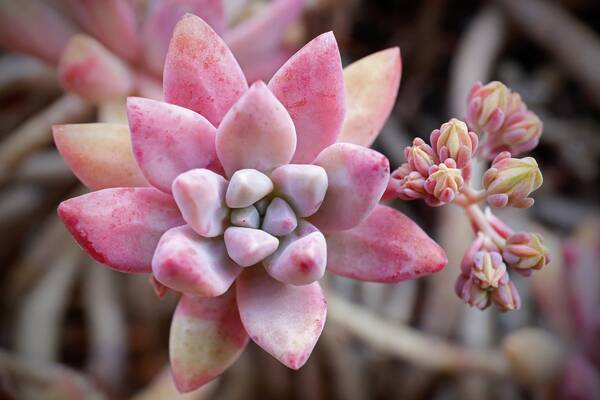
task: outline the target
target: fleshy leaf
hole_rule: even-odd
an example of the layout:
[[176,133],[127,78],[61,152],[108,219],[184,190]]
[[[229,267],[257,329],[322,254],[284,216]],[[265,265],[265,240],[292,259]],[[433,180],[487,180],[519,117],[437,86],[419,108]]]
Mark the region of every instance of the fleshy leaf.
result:
[[171,197],[153,188],[113,188],[93,192],[64,201],[59,206],[58,213],[63,222],[84,250],[99,262],[121,272],[150,272],[153,253],[162,234],[170,228],[184,224],[176,205]]
[[140,48],[140,44],[137,31],[137,24],[135,12],[131,1],[125,0],[70,0],[70,5],[76,19],[87,31],[97,38],[111,50],[122,58],[131,62],[136,62]]
[[198,16],[208,23],[217,33],[222,33],[225,26],[225,19],[222,0],[163,0],[152,2],[143,26],[144,55],[146,64],[153,73],[158,76],[162,75],[163,67],[168,47],[175,25],[187,12]]
[[273,198],[266,210],[262,225],[262,229],[275,236],[282,236],[287,235],[296,229],[298,222],[297,218],[292,208],[282,199],[277,197]]
[[243,267],[249,267],[256,264],[273,253],[277,248],[280,242],[277,238],[262,230],[243,227],[232,226],[226,229],[224,236],[224,241],[230,258],[234,260],[239,265]]
[[171,186],[173,181],[179,174],[195,168],[205,168],[219,172],[221,168],[216,156],[215,145],[215,139],[216,129],[202,116],[188,109],[163,102],[135,97],[129,97],[127,103],[128,119],[131,130],[134,155],[147,180],[160,190],[171,193]]
[[236,170],[247,168],[268,172],[277,167],[288,163],[292,157],[296,148],[296,135],[292,119],[284,107],[264,83],[259,81],[253,84],[250,88],[233,106],[226,114],[218,129],[216,141],[217,154],[228,176],[232,175]]
[[61,53],[69,39],[77,32],[77,28],[68,20],[62,16],[51,6],[45,2],[37,0],[19,0],[18,2],[12,1],[0,1],[0,47],[6,50],[20,52],[31,55],[51,64],[57,64]]
[[283,197],[292,205],[299,217],[306,217],[315,213],[323,201],[327,190],[328,180],[326,172],[322,167],[314,165],[289,164],[276,168],[271,175],[271,178],[275,187],[275,192]]
[[72,37],[66,46],[60,60],[58,72],[62,85],[67,89],[90,101],[104,101],[126,96],[132,91],[134,83],[132,75],[127,66],[118,58],[92,37],[83,34],[79,34]]
[[379,204],[366,220],[356,227],[350,230],[335,232],[327,235],[328,263],[328,271],[350,278],[365,281],[393,283],[434,273],[442,269],[447,264],[447,258],[443,249],[436,243],[417,225],[410,219],[397,210]]
[[401,61],[399,48],[395,47],[372,54],[353,63],[344,69],[344,80],[347,105],[347,110],[344,122],[338,141],[357,144],[369,147],[380,132],[394,105],[398,91],[401,75]]
[[327,311],[327,304],[321,288],[317,282],[302,286],[286,285],[273,279],[261,268],[251,268],[244,271],[239,277],[236,285],[239,311],[243,325],[253,341],[278,360],[289,368],[297,370],[304,365],[311,353],[323,329]]
[[220,175],[206,169],[195,169],[186,172],[178,176],[174,181],[172,187],[173,196],[186,222],[200,235],[206,237],[215,237],[223,234],[225,229],[229,212],[225,204],[225,194],[227,187],[227,181]]
[[[238,60],[249,60],[253,62],[271,54],[284,42],[284,37],[290,26],[300,17],[304,4],[304,0],[272,0],[259,14],[252,17],[241,23],[228,32],[224,37],[226,42]],[[284,63],[282,62],[278,67]]]
[[318,280],[323,276],[327,263],[327,246],[325,238],[317,228],[305,221],[301,221],[298,227],[295,231],[281,239],[280,245],[276,252],[270,257],[263,261],[263,263],[269,275],[281,282],[296,285],[304,285],[309,284]]
[[253,204],[271,192],[273,188],[273,184],[267,175],[254,169],[243,169],[235,171],[231,178],[227,188],[226,199],[226,204],[232,208],[244,208]]
[[183,295],[175,312],[171,326],[169,348],[171,367],[175,384],[179,392],[184,393],[194,390],[220,375],[238,358],[248,341],[248,337],[240,320],[239,312],[236,308],[235,291],[230,291],[223,295],[213,298],[202,298]]
[[152,266],[153,274],[159,282],[172,289],[180,292],[203,297],[212,297],[221,295],[227,291],[241,270],[228,256],[222,238],[206,238],[198,235],[188,226],[181,226],[169,229],[161,238],[158,244],[152,260]]
[[327,171],[328,181],[328,186],[324,201],[318,211],[308,219],[324,232],[349,229],[357,225],[366,218],[378,203],[386,188],[390,174],[389,162],[385,156],[373,150],[360,146],[348,143],[336,143],[323,150],[313,163],[322,167]]
[[287,61],[276,73],[269,83],[269,87],[290,113],[295,125],[298,141],[296,152],[292,161],[296,163],[311,163],[320,151],[329,145],[335,142],[343,123],[345,112],[345,101],[342,68],[338,47],[333,32],[328,32],[317,37],[307,44]]
[[167,102],[188,108],[199,113],[215,126],[218,126],[225,114],[237,100],[248,88],[245,78],[237,62],[229,49],[219,36],[201,18],[187,14],[176,24],[166,57],[163,80],[165,98]]
[[53,131],[54,141],[63,158],[80,181],[90,189],[95,190],[113,187],[125,187],[148,186],[147,182],[134,159],[131,148],[130,132],[127,125],[100,123],[87,124],[53,125]]

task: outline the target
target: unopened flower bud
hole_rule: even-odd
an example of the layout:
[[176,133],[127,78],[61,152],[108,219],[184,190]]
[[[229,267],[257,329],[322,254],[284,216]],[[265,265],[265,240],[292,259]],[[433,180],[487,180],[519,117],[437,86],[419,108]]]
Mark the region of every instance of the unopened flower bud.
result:
[[425,182],[425,178],[421,174],[416,171],[412,171],[405,177],[404,177],[400,183],[397,193],[398,197],[403,200],[409,200],[422,199],[427,197],[428,195],[424,187]]
[[405,148],[405,156],[410,167],[424,176],[427,176],[430,167],[436,163],[434,152],[431,147],[420,138],[415,138],[413,141],[413,145]]
[[478,142],[478,138],[476,134],[469,131],[467,125],[462,121],[454,118],[443,124],[440,128],[433,131],[430,137],[431,145],[438,158],[442,162],[449,158],[455,159],[458,168],[463,168],[468,164],[477,147]]
[[506,241],[506,245],[503,250],[503,257],[507,264],[523,275],[530,275],[533,269],[540,269],[549,262],[549,257],[547,249],[542,243],[542,238],[540,234],[520,232],[510,235]]
[[456,163],[451,158],[442,163],[431,167],[429,171],[429,177],[425,182],[424,186],[426,191],[432,196],[425,200],[431,206],[438,206],[443,204],[452,202],[458,192],[462,189],[464,182],[460,169],[456,168]]
[[484,85],[478,82],[472,87],[468,97],[467,119],[470,126],[479,133],[485,132],[489,134],[498,130],[503,125],[506,114],[509,98],[509,91],[503,83],[494,81]]
[[495,305],[502,311],[511,311],[519,309],[521,306],[521,299],[516,287],[513,282],[509,280],[506,284],[500,285],[497,289],[492,292],[491,298]]
[[508,150],[515,155],[522,154],[535,148],[539,142],[543,128],[543,124],[537,115],[531,111],[527,110],[523,110],[508,115],[503,126],[498,134],[501,138],[503,148]]
[[473,258],[473,266],[471,272],[474,283],[483,289],[493,288],[497,288],[501,285],[507,284],[509,279],[508,275],[506,271],[506,266],[503,261],[501,255],[497,252],[479,251]]
[[481,288],[473,282],[473,279],[467,275],[461,274],[458,278],[455,285],[455,292],[465,303],[482,310],[486,308],[490,305],[490,291]]
[[496,245],[490,238],[481,232],[479,232],[476,239],[473,241],[465,253],[461,262],[460,268],[463,274],[470,275],[473,269],[474,259],[476,254],[482,251],[499,253],[500,249]]
[[512,158],[509,152],[502,152],[494,160],[490,169],[486,171],[483,177],[483,184],[488,196],[487,199],[489,204],[495,207],[501,207],[510,206],[520,208],[526,208],[533,205],[534,200],[528,196],[532,192],[540,187],[543,181],[542,175],[535,159],[528,157],[521,159]]

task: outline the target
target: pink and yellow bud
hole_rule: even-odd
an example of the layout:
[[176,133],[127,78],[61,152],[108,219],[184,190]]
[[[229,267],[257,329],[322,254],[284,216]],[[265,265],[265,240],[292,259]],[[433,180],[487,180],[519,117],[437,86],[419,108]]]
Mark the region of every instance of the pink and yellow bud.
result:
[[424,176],[427,176],[430,167],[436,164],[436,160],[435,155],[431,147],[420,138],[415,138],[413,141],[413,145],[405,148],[404,152],[409,166],[413,170],[418,172]]
[[549,257],[547,248],[543,244],[543,240],[540,234],[534,233],[519,232],[511,235],[506,241],[506,245],[503,250],[503,257],[507,264],[520,273],[526,275],[530,275],[532,271],[540,269],[549,262]]
[[454,118],[443,124],[440,128],[433,131],[430,137],[431,145],[440,162],[450,158],[456,161],[458,168],[463,168],[468,164],[477,147],[478,142],[478,138],[476,134],[469,131],[466,123]]
[[465,303],[473,307],[483,310],[490,305],[490,291],[483,289],[474,283],[473,279],[469,275],[461,274],[457,279],[455,286],[455,292]]
[[492,292],[491,297],[492,302],[503,312],[517,310],[521,307],[521,299],[516,287],[513,282],[509,280],[506,284],[500,285],[497,289]]
[[419,172],[410,170],[409,164],[404,164],[392,174],[388,188],[389,191],[393,192],[392,194],[403,200],[407,200],[423,199],[429,196],[424,187],[425,183],[425,179]]
[[467,118],[469,125],[479,133],[492,133],[500,129],[505,119],[509,102],[509,91],[505,85],[498,81],[494,81],[484,85],[479,82],[474,84],[469,94],[468,99]]
[[490,169],[486,171],[483,177],[483,185],[487,192],[487,202],[494,207],[501,207],[510,206],[520,208],[527,208],[534,204],[534,200],[527,196],[542,185],[543,178],[537,163],[532,157],[528,157],[521,159],[512,158],[509,152],[502,152],[494,160]]
[[452,202],[457,194],[462,188],[464,184],[464,180],[460,169],[456,168],[456,163],[451,158],[445,161],[447,162],[432,166],[429,171],[429,178],[425,181],[424,186],[425,190],[433,197],[426,200],[430,206],[438,206],[443,204]]
[[543,128],[543,123],[536,114],[528,110],[522,110],[508,115],[500,132],[503,147],[508,149],[513,154],[522,154],[535,148],[539,142]]
[[471,273],[474,283],[483,289],[488,289],[497,288],[501,285],[508,283],[508,277],[506,265],[504,263],[501,256],[498,252],[480,251],[474,255]]

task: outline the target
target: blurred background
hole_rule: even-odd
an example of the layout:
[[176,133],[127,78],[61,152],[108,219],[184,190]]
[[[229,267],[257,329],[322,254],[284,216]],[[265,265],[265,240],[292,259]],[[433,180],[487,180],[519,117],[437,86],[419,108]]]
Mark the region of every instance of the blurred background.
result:
[[[414,136],[426,137],[450,117],[464,118],[468,90],[475,81],[501,80],[520,95],[545,123],[541,142],[533,153],[544,174],[544,186],[535,193],[536,204],[530,209],[498,213],[515,228],[543,231],[553,262],[526,281],[516,279],[524,303],[520,311],[504,314],[493,309],[474,311],[457,299],[453,288],[462,255],[474,236],[468,222],[455,206],[431,209],[422,202],[393,202],[396,207],[411,217],[445,248],[450,259],[447,268],[432,276],[395,285],[366,284],[328,275],[325,284],[330,305],[327,325],[309,361],[299,372],[290,371],[252,344],[223,376],[197,392],[182,396],[175,393],[167,370],[169,322],[177,299],[172,293],[159,300],[145,276],[127,276],[101,267],[82,253],[56,217],[57,203],[84,191],[52,146],[51,124],[103,121],[117,122],[123,119],[122,103],[83,94],[78,84],[59,79],[63,49],[71,32],[86,31],[92,36],[102,36],[102,28],[78,18],[76,3],[65,0],[0,1],[0,133],[0,398],[37,399],[343,399],[599,399],[600,391],[600,3],[596,0],[420,0],[307,0],[297,13],[289,10],[273,24],[275,42],[254,53],[231,45],[248,77],[267,79],[286,57],[315,35],[333,29],[345,64],[387,47],[401,47],[404,73],[395,109],[374,147],[388,156],[394,169],[404,161],[402,151]],[[228,23],[225,32],[272,11],[275,1],[225,0]],[[148,80],[125,93],[153,94],[160,81],[151,62],[145,66],[120,54],[119,41],[108,38],[104,45]],[[152,1],[131,0],[141,22]]]

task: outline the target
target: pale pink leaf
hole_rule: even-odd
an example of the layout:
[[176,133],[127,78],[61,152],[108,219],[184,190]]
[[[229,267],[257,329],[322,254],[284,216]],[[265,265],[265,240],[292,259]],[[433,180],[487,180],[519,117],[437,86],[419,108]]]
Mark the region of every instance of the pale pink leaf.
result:
[[248,342],[248,337],[240,320],[239,312],[236,308],[235,291],[230,291],[221,296],[212,298],[202,298],[183,295],[177,307],[171,324],[169,350],[172,373],[178,391],[182,393],[193,391],[221,374],[236,361]]
[[357,144],[369,147],[380,132],[394,105],[398,91],[401,75],[401,61],[399,48],[395,47],[372,54],[353,63],[344,69],[344,80],[347,105],[347,110],[344,122],[338,141]]
[[390,174],[389,162],[385,156],[373,150],[360,146],[348,143],[336,143],[323,150],[313,163],[324,168],[328,177],[328,186],[324,201],[318,211],[308,219],[324,232],[349,229],[357,225],[366,218],[378,203],[386,188]]
[[328,32],[317,37],[307,44],[287,61],[275,74],[269,83],[269,87],[286,108],[293,119],[298,138],[298,142],[296,152],[292,161],[296,163],[311,163],[322,149],[335,142],[342,125],[345,113],[345,100],[342,67],[337,43],[332,32]]
[[290,161],[296,148],[296,136],[293,121],[286,110],[264,83],[259,81],[252,85],[248,91],[240,98],[226,114],[218,129],[216,141],[217,154],[228,176],[240,169],[255,169],[265,172],[269,172],[273,169]]
[[268,276],[263,268],[251,268],[245,270],[239,277],[236,285],[240,315],[244,326],[253,341],[289,368],[298,369],[304,365],[313,349],[323,329],[326,317],[327,308],[326,301],[321,288],[317,282],[302,286],[287,285],[279,282]]
[[160,190],[170,193],[173,180],[180,174],[195,168],[205,168],[220,172],[221,168],[216,156],[215,145],[215,139],[216,129],[202,116],[190,110],[174,105],[158,101],[135,97],[129,97],[127,103],[127,109],[129,124],[131,130],[134,155],[148,181]]
[[447,258],[444,250],[410,219],[400,212],[390,207],[378,205],[366,220],[356,227],[350,230],[335,232],[327,235],[328,271],[353,279],[367,281],[393,283],[428,275],[440,270],[447,264]]
[[206,238],[198,235],[187,225],[169,229],[162,237],[158,244],[152,260],[152,268],[154,277],[164,285],[176,291],[203,297],[212,297],[221,295],[226,292],[242,270],[229,258],[222,238]]
[[95,190],[113,187],[128,187],[149,186],[133,157],[131,145],[130,133],[127,125],[102,123],[86,124],[53,125],[53,134],[55,145],[68,165],[81,182],[91,189]]
[[96,260],[116,270],[124,272],[150,272],[153,254],[161,235],[170,228],[185,224],[171,196],[153,188],[113,188],[93,192],[64,201],[59,206],[58,213],[63,222],[83,249]]
[[148,15],[145,19],[143,29],[144,55],[146,64],[150,71],[157,76],[162,76],[163,67],[165,58],[169,44],[175,25],[187,12],[198,16],[208,23],[216,32],[220,34],[224,31],[225,25],[225,19],[222,0],[153,0],[149,7]]
[[176,24],[166,57],[163,79],[165,100],[170,103],[182,106],[197,112],[202,115],[215,126],[218,126],[225,114],[237,100],[247,89],[247,83],[240,67],[228,47],[209,25],[200,18],[190,14],[187,14]]

